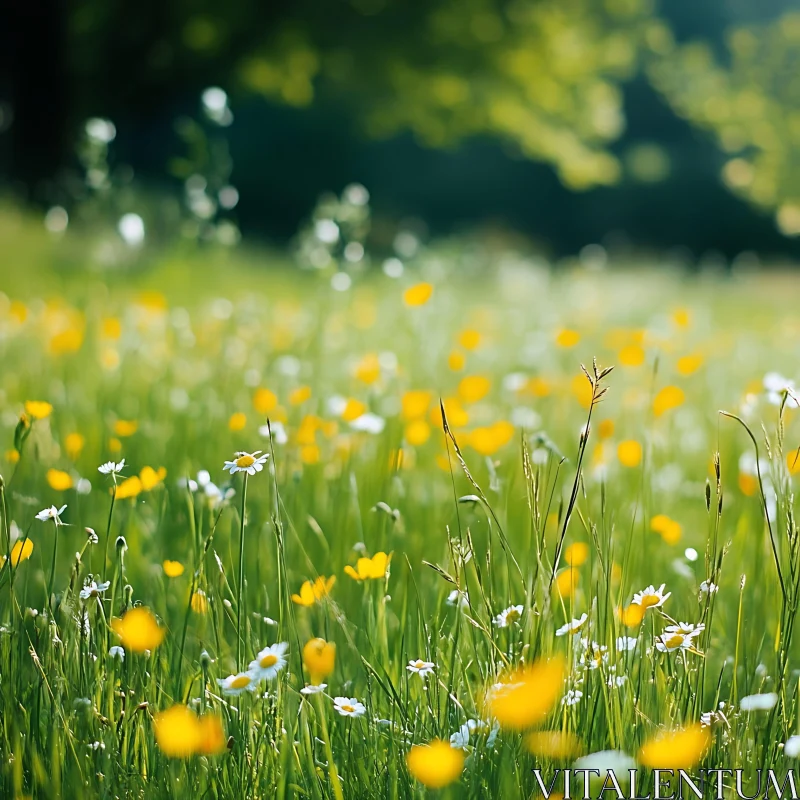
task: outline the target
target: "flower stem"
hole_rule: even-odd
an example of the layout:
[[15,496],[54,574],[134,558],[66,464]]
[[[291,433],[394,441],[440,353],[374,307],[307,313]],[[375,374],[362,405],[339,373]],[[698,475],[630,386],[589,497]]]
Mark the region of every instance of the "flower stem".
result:
[[49,578],[47,600],[52,612],[54,604],[54,599],[52,595],[53,591],[55,573],[57,556],[58,541],[59,535],[58,526],[58,521],[54,519],[54,536],[53,553],[51,565],[51,569]]
[[239,575],[237,605],[237,657],[236,661],[237,671],[241,671],[242,664],[241,659],[242,639],[243,635],[241,625],[241,616],[243,600],[244,572],[244,544],[245,522],[245,512],[248,474],[246,471],[243,476],[243,481],[240,523]]

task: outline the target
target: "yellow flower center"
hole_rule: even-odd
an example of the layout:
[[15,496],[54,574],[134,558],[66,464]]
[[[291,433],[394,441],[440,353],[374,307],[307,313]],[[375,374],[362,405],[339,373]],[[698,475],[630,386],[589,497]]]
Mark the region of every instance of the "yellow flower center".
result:
[[231,683],[231,688],[235,689],[239,689],[247,687],[251,683],[251,678],[247,675],[238,675]]
[[682,645],[684,641],[684,636],[678,633],[674,634],[664,641],[665,646],[670,649],[676,648]]
[[506,619],[507,619],[507,622],[513,622],[519,619],[521,615],[516,609],[512,609],[508,611]]
[[235,462],[237,467],[244,468],[250,467],[254,464],[256,459],[252,455],[246,454],[239,457]]
[[414,664],[415,668],[420,669],[424,668],[424,662],[420,660],[417,660]]
[[351,713],[355,711],[354,707],[348,704],[341,705],[341,709],[345,711],[346,712]]
[[661,598],[657,595],[653,594],[649,594],[642,597],[641,604],[644,608],[648,608],[657,605],[660,601]]
[[274,666],[278,661],[278,657],[271,653],[265,656],[261,659],[260,664],[263,668],[268,668]]

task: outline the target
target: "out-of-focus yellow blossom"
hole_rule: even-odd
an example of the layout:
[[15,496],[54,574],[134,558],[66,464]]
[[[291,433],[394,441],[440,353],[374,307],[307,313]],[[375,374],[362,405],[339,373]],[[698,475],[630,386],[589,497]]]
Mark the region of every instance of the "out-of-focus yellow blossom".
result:
[[403,297],[405,304],[410,307],[416,307],[424,305],[431,299],[433,292],[433,286],[429,283],[425,282],[421,282],[405,290]]
[[637,627],[642,621],[647,608],[642,605],[633,603],[625,607],[619,609],[619,616],[621,623],[627,627]]
[[651,519],[651,529],[659,534],[667,544],[674,545],[680,541],[682,533],[682,526],[677,522],[666,515],[662,514],[658,514]]
[[246,427],[247,419],[246,415],[242,412],[235,412],[230,416],[228,423],[228,427],[230,431],[235,432],[241,431]]
[[560,655],[548,660],[541,660],[507,672],[492,686],[487,690],[484,700],[484,707],[488,717],[496,719],[502,728],[513,730],[525,730],[544,721],[553,709],[562,693],[566,671],[564,659]]
[[492,455],[510,442],[514,433],[514,427],[509,421],[498,421],[489,426],[476,428],[468,435],[468,444],[481,455]]
[[572,567],[578,567],[585,563],[589,554],[589,548],[587,544],[583,542],[574,542],[565,548],[564,553],[564,558],[567,564]]
[[289,395],[288,402],[289,400],[290,405],[295,406],[300,405],[310,399],[312,392],[311,388],[306,385],[295,388]]
[[[12,546],[10,554],[10,562],[12,567],[16,568],[23,562],[30,558],[34,548],[33,540],[27,538],[25,539],[18,539]],[[0,567],[4,566],[6,559],[6,555],[0,555]]]
[[465,368],[466,362],[465,356],[462,351],[454,350],[448,355],[448,368],[454,372],[460,372]]
[[634,344],[623,346],[618,352],[617,359],[622,366],[629,367],[636,367],[641,365],[645,360],[645,351],[640,345]]
[[119,419],[114,422],[113,429],[114,433],[117,437],[124,438],[134,435],[138,429],[138,422],[135,420],[129,420]]
[[172,578],[181,576],[184,572],[184,567],[181,562],[167,559],[163,561],[162,566],[163,571],[166,576]]
[[120,500],[137,497],[143,490],[142,482],[139,476],[134,475],[126,479],[111,489],[115,496],[115,499]]
[[149,466],[144,466],[140,472],[139,477],[142,491],[150,491],[162,482],[166,476],[167,472],[165,468],[161,467],[157,470]]
[[526,747],[531,754],[537,757],[552,760],[565,760],[575,758],[583,753],[583,745],[574,733],[566,731],[533,731],[526,735],[524,741]]
[[53,406],[48,402],[44,401],[29,400],[24,403],[25,412],[32,418],[36,420],[41,420],[49,417],[53,410]]
[[416,446],[420,446],[426,443],[430,437],[431,431],[430,425],[423,419],[417,419],[410,422],[405,426],[404,433],[404,439],[409,445]]
[[[469,422],[469,414],[463,407],[460,401],[457,397],[443,398],[443,403],[448,424],[450,428],[454,429],[466,426]],[[435,428],[442,430],[442,423],[441,410],[437,403],[430,409],[429,418]]]
[[660,416],[668,411],[678,407],[684,403],[685,397],[683,390],[676,386],[666,386],[657,393],[653,401],[653,410],[656,417]]
[[199,614],[205,614],[208,610],[208,600],[205,591],[201,589],[196,589],[191,597],[190,605],[193,612]]
[[471,329],[465,329],[458,335],[458,342],[459,346],[468,351],[474,351],[481,345],[481,334],[477,330]]
[[348,398],[341,414],[342,419],[347,422],[352,422],[366,413],[368,409],[366,404],[354,398]]
[[570,566],[562,570],[556,575],[555,584],[555,588],[561,597],[568,597],[574,595],[577,589],[580,577],[578,570],[574,567]]
[[426,415],[433,399],[433,395],[430,391],[422,390],[414,390],[405,392],[401,399],[401,415],[404,420],[410,421],[422,418]]
[[270,413],[278,404],[278,398],[272,391],[266,388],[258,388],[254,394],[253,399],[253,406],[256,412],[262,416]]
[[528,380],[525,386],[525,391],[534,397],[540,398],[549,396],[552,390],[550,383],[545,379],[538,376],[534,376]]
[[658,734],[646,742],[638,752],[637,759],[642,765],[652,769],[677,769],[689,770],[700,762],[710,747],[711,741],[711,735],[710,728],[697,723],[674,731],[669,731]]
[[371,353],[364,356],[358,363],[355,368],[355,377],[359,380],[367,385],[372,385],[380,378],[381,372],[381,368],[378,354]]
[[104,339],[116,340],[120,338],[122,333],[122,326],[120,320],[115,317],[107,317],[103,319],[101,329],[101,334]]
[[466,756],[463,750],[454,747],[448,742],[436,739],[425,745],[414,745],[406,756],[406,764],[412,776],[426,787],[434,789],[442,788],[458,780],[463,771]]
[[65,439],[65,447],[67,454],[70,459],[75,460],[79,457],[85,444],[85,437],[79,433],[74,432],[67,435]]
[[638,466],[642,458],[642,446],[637,440],[626,440],[619,443],[617,450],[617,456],[620,462],[624,467],[631,468]]
[[565,348],[571,348],[577,345],[580,341],[580,335],[577,331],[570,329],[562,329],[557,334],[555,338],[555,342],[558,347]]
[[597,431],[599,438],[603,440],[611,438],[614,434],[615,426],[613,420],[605,419],[599,423]]
[[157,714],[154,719],[154,733],[158,747],[169,758],[186,758],[196,755],[212,756],[222,753],[226,748],[226,741],[222,721],[216,714],[207,713],[199,717],[185,705],[175,705],[170,708]]
[[702,367],[704,360],[703,356],[699,354],[693,354],[679,358],[677,362],[676,367],[680,375],[684,376],[688,376],[696,372]]
[[464,403],[475,403],[483,399],[489,392],[491,388],[491,381],[486,375],[472,375],[464,377],[459,383],[458,388],[458,395]]
[[149,609],[140,605],[129,610],[120,618],[111,619],[111,628],[120,638],[125,649],[135,652],[141,652],[156,649],[162,642],[167,631],[159,625],[155,617]]
[[46,479],[50,487],[56,491],[65,491],[73,487],[73,480],[69,473],[61,470],[53,469],[49,469],[46,474]]
[[593,393],[592,386],[583,373],[573,377],[571,381],[571,389],[573,394],[583,408],[588,409],[591,405]]

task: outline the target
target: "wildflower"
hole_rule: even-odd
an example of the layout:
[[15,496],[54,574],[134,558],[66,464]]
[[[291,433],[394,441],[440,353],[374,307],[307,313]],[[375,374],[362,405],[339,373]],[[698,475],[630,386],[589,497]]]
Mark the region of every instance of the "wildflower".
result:
[[114,432],[117,437],[124,438],[134,435],[138,429],[138,422],[134,420],[127,420],[119,419],[115,421],[113,428]]
[[381,417],[371,412],[368,412],[361,415],[354,420],[350,422],[350,427],[354,430],[375,435],[379,434],[384,430],[385,424],[385,420]]
[[740,703],[741,710],[746,712],[768,710],[772,709],[777,703],[778,699],[778,695],[773,692],[765,693],[749,695],[741,698]]
[[35,518],[41,521],[54,520],[55,524],[58,525],[63,524],[61,521],[60,516],[68,506],[64,505],[58,510],[54,505],[37,513]]
[[702,760],[711,743],[711,735],[708,728],[696,723],[685,728],[674,731],[668,731],[658,734],[645,743],[640,749],[637,756],[639,763],[652,769],[680,769],[689,770]]
[[407,668],[409,672],[417,674],[422,678],[434,671],[436,665],[432,662],[429,662],[418,659],[414,661],[409,661]]
[[323,679],[332,673],[334,669],[336,648],[335,644],[327,642],[320,638],[315,638],[308,641],[303,649],[302,655],[303,663],[311,678],[311,684],[320,685]]
[[335,709],[340,715],[344,716],[357,717],[362,715],[366,712],[366,708],[361,702],[354,698],[350,698],[338,696],[333,699]]
[[625,467],[631,468],[635,467],[641,462],[642,456],[642,446],[638,441],[632,440],[627,440],[620,443],[617,448],[617,456],[621,464]]
[[665,632],[670,633],[677,633],[691,637],[696,637],[705,630],[705,623],[699,623],[697,624],[681,622],[679,624],[666,626]]
[[426,787],[435,789],[444,787],[458,780],[464,768],[465,756],[461,750],[453,747],[447,742],[436,739],[425,745],[414,745],[406,756],[406,764],[412,776]]
[[577,331],[569,329],[562,329],[556,334],[555,342],[558,347],[565,348],[571,348],[577,345],[580,341],[580,335]]
[[112,659],[116,659],[120,661],[120,662],[124,661],[125,655],[125,651],[123,647],[118,645],[113,645],[109,650],[109,655]]
[[405,290],[403,297],[405,304],[410,307],[416,307],[424,305],[429,301],[433,293],[433,286],[429,283],[421,282]]
[[671,593],[664,594],[665,584],[662,584],[657,590],[654,585],[650,585],[640,592],[635,594],[632,603],[640,606],[645,609],[649,608],[662,606],[665,601],[671,596]]
[[363,557],[358,559],[355,570],[351,565],[345,566],[344,570],[346,574],[355,580],[360,581],[371,579],[382,579],[386,576],[391,556],[382,551],[377,553],[371,558]]
[[523,614],[524,608],[522,605],[514,605],[505,609],[496,616],[493,620],[494,625],[500,628],[505,628],[520,620]]
[[680,540],[682,533],[682,528],[679,523],[665,515],[660,514],[653,517],[650,524],[651,529],[660,535],[667,544],[674,545]]
[[53,469],[49,469],[46,474],[46,479],[50,487],[56,491],[65,491],[73,487],[73,480],[69,473],[61,470]]
[[159,625],[155,617],[150,610],[143,606],[138,606],[129,610],[120,618],[111,619],[111,628],[120,638],[124,647],[134,652],[143,652],[153,650],[161,644],[167,631]]
[[211,713],[207,713],[198,718],[198,731],[197,754],[206,756],[217,755],[225,751],[227,746],[227,742],[221,718],[215,714]]
[[311,684],[306,686],[300,690],[301,694],[308,696],[321,693],[327,688],[327,684],[322,683],[317,685]]
[[625,652],[634,650],[637,644],[638,640],[632,637],[622,636],[624,637],[618,637],[616,641],[616,648],[617,652]]
[[571,620],[571,621],[565,624],[556,630],[556,636],[563,636],[569,633],[576,633],[582,628],[588,618],[588,614],[584,613],[579,618]]
[[220,687],[223,694],[230,696],[238,696],[247,691],[252,692],[256,690],[259,679],[252,670],[233,674],[223,679],[217,679],[217,682]]
[[512,440],[514,433],[514,427],[510,422],[503,420],[496,422],[489,426],[475,428],[468,437],[468,443],[478,453],[485,456],[493,455]]
[[562,704],[569,706],[573,706],[579,703],[583,696],[583,692],[581,690],[569,689],[562,700]]
[[125,468],[125,460],[124,458],[119,462],[109,461],[102,464],[97,468],[99,472],[106,475],[111,474],[118,474]]
[[564,760],[580,755],[583,749],[581,742],[574,733],[563,731],[536,731],[528,734],[525,738],[525,744],[530,753],[537,757],[553,760]]
[[161,467],[157,470],[149,466],[144,466],[140,472],[139,478],[143,491],[150,491],[163,481],[167,474],[165,468]]
[[49,417],[53,410],[53,406],[49,402],[29,400],[25,402],[24,406],[26,414],[36,420],[41,420]]
[[163,560],[162,567],[163,571],[166,576],[172,578],[181,576],[184,571],[184,567],[181,562],[172,560]]
[[465,403],[476,403],[483,399],[489,392],[491,388],[491,381],[486,375],[471,375],[463,378],[458,385],[458,394],[461,400]]
[[581,642],[583,651],[580,657],[580,664],[591,669],[598,669],[602,664],[608,660],[608,647],[582,637]]
[[282,642],[271,645],[261,650],[256,656],[255,660],[250,663],[249,668],[252,673],[257,676],[258,680],[273,680],[286,665],[286,661],[285,654],[288,648],[288,643]]
[[688,650],[693,649],[694,645],[691,636],[678,632],[666,632],[656,637],[655,647],[660,652],[672,652],[678,650]]
[[471,732],[471,728],[469,724],[471,720],[462,725],[459,730],[451,734],[449,741],[452,748],[464,749],[468,746]]
[[99,598],[110,586],[110,581],[102,582],[99,584],[92,580],[88,581],[80,591],[80,599],[87,600],[91,598]]
[[589,553],[589,548],[587,544],[583,542],[576,542],[569,545],[564,551],[564,558],[567,564],[572,567],[577,567],[582,565],[587,560]]
[[453,589],[449,594],[445,602],[449,606],[458,607],[463,610],[470,608],[469,607],[469,600],[467,594],[457,589]]
[[709,580],[705,580],[701,582],[699,589],[703,593],[708,594],[712,594],[717,592],[719,588],[716,584]]
[[[10,556],[10,562],[12,567],[16,568],[21,563],[29,559],[34,548],[33,540],[27,538],[23,538],[15,541],[11,549]],[[6,555],[0,555],[0,568],[5,565]]]
[[200,742],[199,729],[196,716],[186,705],[174,705],[173,707],[156,715],[154,722],[154,731],[157,744],[160,750],[167,756],[173,758],[187,758],[195,753]]
[[793,735],[784,743],[783,751],[785,756],[791,758],[797,758],[800,754],[800,736],[796,735]]
[[113,487],[113,492],[116,499],[121,500],[137,497],[143,490],[142,483],[140,477],[135,475],[126,479],[119,484]]
[[199,614],[203,614],[207,612],[208,608],[208,603],[207,596],[204,590],[198,588],[192,595],[190,603],[193,612]]
[[299,594],[292,594],[291,598],[296,604],[308,607],[328,596],[336,579],[334,575],[327,579],[323,576],[319,576],[315,580],[313,584],[307,580],[301,585]]
[[565,675],[565,666],[563,658],[559,656],[548,661],[540,660],[504,674],[499,681],[486,692],[485,705],[488,716],[496,719],[501,727],[516,730],[522,730],[542,722],[552,710],[561,691]]
[[660,416],[670,410],[680,406],[685,402],[685,395],[682,389],[676,386],[666,386],[657,393],[653,400],[653,412],[656,417]]
[[243,430],[246,426],[247,418],[245,414],[241,412],[236,412],[229,418],[228,425],[230,431],[235,432]]
[[236,459],[232,461],[224,461],[224,469],[228,470],[232,475],[238,472],[244,472],[252,476],[261,471],[269,456],[268,454],[261,455],[262,451],[258,450],[252,453],[248,453],[244,451],[239,451],[235,453]]
[[266,388],[258,388],[253,397],[253,406],[256,412],[262,416],[265,416],[274,410],[278,404],[278,398],[272,391]]
[[92,487],[91,483],[88,479],[84,478],[79,478],[75,486],[77,493],[81,495],[87,495],[91,493]]

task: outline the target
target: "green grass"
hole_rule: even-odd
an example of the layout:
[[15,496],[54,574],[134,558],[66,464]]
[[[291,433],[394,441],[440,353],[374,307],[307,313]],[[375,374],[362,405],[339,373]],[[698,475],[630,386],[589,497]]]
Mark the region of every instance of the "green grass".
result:
[[[714,724],[705,766],[785,768],[781,745],[798,727],[796,617],[800,570],[788,457],[800,444],[798,414],[767,402],[761,379],[772,369],[793,378],[797,368],[797,278],[788,274],[689,277],[665,267],[630,264],[598,274],[575,266],[553,274],[516,257],[451,243],[424,253],[395,281],[376,271],[337,293],[322,276],[295,271],[281,254],[181,250],[149,255],[142,269],[97,273],[80,262],[81,240],[46,241],[37,228],[6,213],[1,224],[14,265],[0,296],[0,472],[3,478],[0,549],[8,555],[14,536],[33,542],[31,558],[0,573],[0,797],[417,797],[430,792],[411,776],[404,760],[411,746],[449,737],[470,719],[487,720],[487,730],[471,735],[462,777],[440,793],[454,797],[526,797],[538,793],[531,767],[569,766],[532,757],[518,731],[492,732],[481,702],[486,687],[510,666],[563,654],[569,675],[557,695],[580,689],[579,703],[557,704],[538,728],[574,732],[585,753],[617,748],[633,756],[662,727],[688,726],[723,702],[725,719]],[[154,741],[154,716],[180,702],[221,718],[227,743],[220,755],[167,758]],[[128,651],[120,664],[107,653],[119,641],[109,622],[137,603],[152,609],[167,632],[163,643],[147,655]],[[275,642],[288,642],[287,667],[253,693],[223,697],[217,683]],[[148,466],[167,470],[162,482],[135,497],[111,501],[112,480],[96,471],[101,462],[125,457],[127,478]],[[300,653],[313,636],[336,643],[336,662],[325,695],[300,694],[310,677]],[[661,654],[652,646],[670,620],[706,624],[694,649]],[[624,628],[617,613],[651,582],[672,592],[664,606],[648,610],[641,625]],[[247,480],[221,471],[236,450],[267,450],[268,467]],[[350,398],[386,422],[380,434],[353,430],[334,398]],[[380,551],[392,554],[386,578],[356,582],[343,568]],[[582,635],[608,648],[597,669],[577,637],[555,637],[556,628],[587,612]],[[589,546],[573,593],[556,591],[569,544]],[[764,492],[776,509],[768,526],[758,480],[739,459],[756,451],[744,427],[718,410],[742,416],[759,448]],[[27,400],[51,402],[53,414],[29,425],[16,462],[13,437]],[[317,575],[337,577],[327,599],[305,608],[289,598]],[[217,505],[181,484],[203,469],[230,497]],[[588,438],[582,437],[592,361],[616,368],[599,382]],[[779,699],[772,711],[740,711],[742,696],[775,691]],[[48,469],[91,481],[91,491],[54,490]],[[667,385],[681,388],[684,402],[656,416],[653,398]],[[435,287],[429,303],[409,308],[403,290],[424,279]],[[473,374],[489,379],[486,396],[453,402]],[[403,396],[413,389],[431,393],[420,415],[403,416]],[[358,698],[367,712],[356,719],[335,713],[332,697]],[[623,440],[642,444],[642,461],[624,467],[616,454]],[[100,601],[78,596],[88,576],[111,582]],[[268,419],[283,424],[289,441],[270,443],[258,430]],[[679,523],[680,541],[650,529],[657,514]],[[492,619],[517,603],[524,607],[520,620],[502,629]],[[34,518],[49,505],[67,505],[60,526]],[[436,664],[424,681],[405,667],[417,658]],[[259,387],[274,393],[277,407],[264,406],[253,408]],[[446,400],[453,438],[442,432],[439,398]],[[699,355],[697,371],[682,375],[679,358]],[[556,345],[563,328],[581,335],[571,348]],[[623,634],[637,639],[634,650],[618,653],[615,641]],[[165,577],[165,558],[185,565],[181,577]],[[481,334],[473,351],[459,343],[465,329]],[[119,419],[138,423],[129,437],[114,431]],[[447,605],[454,588],[465,593],[466,608]],[[307,385],[311,395],[294,405],[292,392]],[[84,437],[79,453],[67,447],[74,432]],[[709,578],[720,588],[710,596],[699,588]],[[236,413],[246,415],[241,430],[229,429]],[[463,355],[463,370],[452,370],[454,351]],[[207,607],[189,601],[201,588]]]

